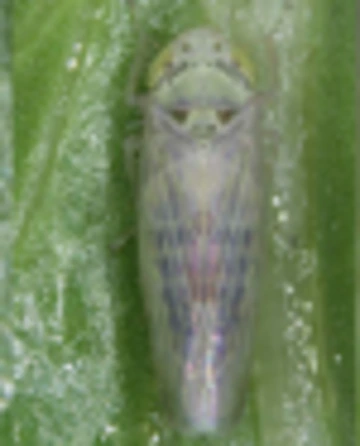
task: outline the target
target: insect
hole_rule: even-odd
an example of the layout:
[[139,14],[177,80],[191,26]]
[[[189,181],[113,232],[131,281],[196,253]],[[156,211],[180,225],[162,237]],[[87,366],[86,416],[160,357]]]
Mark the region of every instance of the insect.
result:
[[140,273],[150,325],[154,358],[168,412],[178,428],[198,433],[209,433],[228,428],[238,419],[244,403],[251,358],[254,315],[258,292],[257,264],[259,259],[263,191],[260,148],[257,139],[258,124],[262,101],[255,88],[254,67],[244,52],[230,43],[224,36],[209,28],[197,28],[185,32],[161,52],[150,67],[148,74],[149,94],[145,109],[145,137],[139,160],[140,184],[138,202],[138,228]]

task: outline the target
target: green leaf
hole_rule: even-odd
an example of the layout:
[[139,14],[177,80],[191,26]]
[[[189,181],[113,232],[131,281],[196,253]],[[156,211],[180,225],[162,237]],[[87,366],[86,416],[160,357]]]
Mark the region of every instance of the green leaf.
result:
[[[287,3],[280,0],[238,1],[151,0],[147,2],[87,0],[53,2],[17,0],[13,9],[12,58],[14,153],[14,181],[10,186],[10,156],[1,154],[1,192],[2,208],[10,209],[9,193],[13,192],[14,209],[11,232],[8,217],[4,227],[12,233],[0,246],[7,248],[13,241],[11,287],[1,313],[0,334],[6,353],[0,364],[0,436],[6,444],[66,446],[117,445],[281,445],[341,446],[354,444],[354,367],[353,350],[354,328],[353,304],[354,286],[354,161],[355,143],[354,4],[338,0]],[[254,370],[246,411],[236,430],[213,440],[189,438],[174,432],[164,416],[153,371],[146,321],[138,278],[136,241],[133,237],[119,249],[115,247],[136,227],[136,187],[126,175],[124,147],[129,136],[142,136],[142,114],[126,102],[126,92],[131,81],[144,90],[144,76],[134,80],[134,66],[139,59],[144,70],[165,44],[184,29],[206,24],[215,26],[237,38],[243,36],[256,46],[273,45],[275,56],[267,54],[279,80],[265,115],[269,185],[269,202],[266,265],[261,299]],[[5,63],[0,77],[1,111],[10,117],[9,64]],[[0,47],[1,60],[9,59],[9,45]],[[9,118],[2,133],[10,145]],[[0,13],[0,32],[10,16]]]

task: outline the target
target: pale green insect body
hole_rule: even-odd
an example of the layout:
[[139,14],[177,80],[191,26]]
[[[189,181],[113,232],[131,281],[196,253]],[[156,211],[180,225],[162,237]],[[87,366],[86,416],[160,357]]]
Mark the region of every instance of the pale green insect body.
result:
[[151,330],[155,361],[169,413],[177,426],[197,432],[210,432],[227,427],[235,421],[242,407],[250,363],[253,319],[257,290],[256,264],[259,256],[259,239],[262,204],[261,159],[256,138],[259,104],[255,90],[253,68],[245,54],[234,47],[221,35],[211,29],[199,28],[184,33],[165,49],[150,68],[149,77],[150,94],[147,102],[144,146],[140,156],[139,229],[140,270]]

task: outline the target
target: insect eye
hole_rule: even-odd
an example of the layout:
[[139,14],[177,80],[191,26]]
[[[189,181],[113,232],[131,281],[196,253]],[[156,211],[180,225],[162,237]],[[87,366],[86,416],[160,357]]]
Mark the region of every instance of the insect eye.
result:
[[232,118],[236,115],[237,111],[238,110],[230,109],[224,109],[222,110],[218,110],[217,112],[217,116],[220,121],[222,124],[226,124],[229,123]]
[[186,110],[178,109],[174,109],[169,111],[173,119],[177,122],[181,124],[185,122],[188,116],[188,111]]

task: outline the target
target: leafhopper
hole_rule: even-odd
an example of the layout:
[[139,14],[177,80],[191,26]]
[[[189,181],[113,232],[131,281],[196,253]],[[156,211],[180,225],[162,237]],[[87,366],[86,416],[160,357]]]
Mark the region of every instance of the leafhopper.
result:
[[138,220],[139,262],[142,286],[151,332],[154,359],[169,416],[180,429],[200,433],[209,433],[230,427],[238,418],[244,404],[252,352],[254,317],[259,291],[258,265],[261,247],[261,233],[263,202],[262,156],[258,139],[260,113],[264,97],[256,89],[254,67],[246,53],[211,28],[196,28],[185,32],[168,45],[151,64],[147,77],[149,93],[144,103],[145,125],[144,138],[139,157]]

